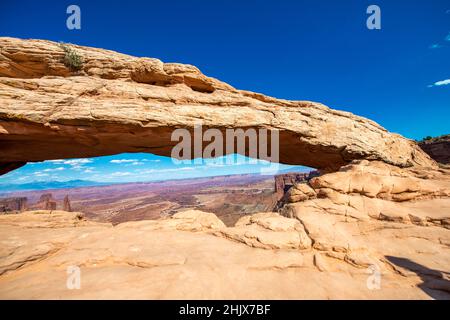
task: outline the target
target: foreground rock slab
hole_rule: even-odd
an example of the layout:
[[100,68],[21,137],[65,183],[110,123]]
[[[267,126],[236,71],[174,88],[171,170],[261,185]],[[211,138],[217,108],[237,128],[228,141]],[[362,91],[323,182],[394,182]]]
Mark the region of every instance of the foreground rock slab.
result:
[[[449,299],[448,280],[449,250],[449,230],[438,227],[406,226],[398,223],[382,222],[369,228],[353,228],[360,238],[365,235],[366,246],[378,242],[381,236],[389,244],[388,251],[382,248],[382,243],[377,244],[378,251],[362,251],[361,248],[346,252],[337,251],[334,255],[311,247],[303,248],[280,245],[278,250],[272,246],[258,247],[221,235],[227,228],[214,215],[197,211],[183,212],[172,218],[153,221],[130,222],[114,226],[86,221],[79,213],[40,211],[0,216],[0,299],[256,299],[432,299]],[[258,238],[258,231],[265,233],[264,239],[278,239],[275,243],[291,243],[282,233],[298,229],[298,220],[285,218],[273,213],[264,213],[242,218],[237,228],[244,228],[256,224],[262,229],[255,229],[253,234]],[[66,285],[68,280],[67,268],[73,266],[80,267],[81,289],[68,289]],[[372,269],[366,267],[368,263],[374,263],[381,276],[381,288],[374,290],[368,288]],[[267,236],[271,229],[273,236]]]

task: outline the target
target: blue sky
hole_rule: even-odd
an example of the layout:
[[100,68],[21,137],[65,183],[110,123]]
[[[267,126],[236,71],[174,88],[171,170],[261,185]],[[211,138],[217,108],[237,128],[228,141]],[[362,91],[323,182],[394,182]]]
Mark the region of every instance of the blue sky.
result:
[[[260,170],[264,168],[269,169],[269,163],[237,155],[233,155],[212,159],[201,159],[185,161],[174,165],[171,158],[142,153],[123,154],[85,159],[66,159],[46,161],[41,163],[29,163],[25,166],[0,177],[0,183],[15,183],[20,184],[38,181],[66,181],[78,179],[101,182],[136,182],[172,179],[182,179],[200,177],[248,173],[263,174],[269,172]],[[309,171],[306,167],[280,165],[276,170]]]
[[[211,1],[202,0],[180,1],[157,0],[143,1],[5,1],[0,2],[0,35],[24,38],[39,38],[104,48],[138,56],[156,57],[166,62],[178,62],[196,65],[207,75],[218,78],[240,89],[251,90],[280,98],[317,101],[338,109],[349,111],[376,121],[389,130],[413,139],[449,133],[450,103],[450,6],[449,0],[411,1],[404,0],[370,1],[359,0],[277,1],[252,0],[242,1],[219,0]],[[366,8],[375,3],[381,8],[382,30],[367,30],[366,25]],[[81,7],[81,30],[67,30],[66,25],[66,9],[71,3]],[[0,183],[12,180],[9,176],[48,169],[55,164],[31,164],[15,172],[0,178]],[[107,157],[85,164],[98,169],[100,162],[105,164],[105,170],[113,170],[112,158]],[[133,159],[135,155],[120,155],[116,158]],[[182,172],[187,176],[192,173]]]

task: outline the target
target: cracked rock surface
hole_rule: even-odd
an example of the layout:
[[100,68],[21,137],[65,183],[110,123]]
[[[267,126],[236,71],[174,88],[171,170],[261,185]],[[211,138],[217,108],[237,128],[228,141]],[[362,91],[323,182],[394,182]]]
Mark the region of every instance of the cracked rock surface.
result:
[[[448,246],[450,242],[449,230],[435,225],[425,226],[378,220],[372,223],[350,223],[333,214],[316,212],[309,215],[298,214],[298,219],[284,217],[274,213],[262,213],[244,217],[234,227],[228,228],[212,214],[194,210],[179,213],[170,218],[150,221],[129,222],[115,226],[87,221],[78,213],[42,211],[0,216],[0,299],[120,299],[212,299],[365,299],[429,298],[450,299],[448,268],[450,257]],[[65,286],[68,278],[67,269],[72,266],[80,267],[81,288],[70,290]],[[381,275],[381,288],[369,290],[367,283],[373,274],[374,269]],[[322,216],[330,216],[323,224]]]

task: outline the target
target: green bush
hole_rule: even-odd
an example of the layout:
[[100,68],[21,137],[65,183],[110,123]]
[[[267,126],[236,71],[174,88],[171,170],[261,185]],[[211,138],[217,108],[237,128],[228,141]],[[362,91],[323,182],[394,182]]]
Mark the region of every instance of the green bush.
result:
[[71,69],[71,70],[78,71],[82,68],[83,62],[83,58],[73,49],[68,45],[64,43],[60,43],[60,47],[63,49],[65,53],[63,61],[65,66]]

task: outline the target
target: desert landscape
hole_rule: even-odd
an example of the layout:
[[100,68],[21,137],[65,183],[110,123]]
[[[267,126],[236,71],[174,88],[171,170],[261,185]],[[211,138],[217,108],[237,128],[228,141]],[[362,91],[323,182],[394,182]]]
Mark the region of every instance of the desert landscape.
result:
[[26,208],[16,205],[19,210],[9,210],[13,211],[40,210],[49,209],[45,198],[49,195],[49,200],[55,203],[55,209],[66,210],[63,199],[68,198],[70,202],[70,211],[83,212],[89,220],[101,222],[110,222],[114,224],[136,220],[157,219],[170,216],[182,210],[195,209],[214,213],[227,225],[232,226],[241,216],[253,213],[272,211],[284,193],[284,189],[280,187],[276,190],[277,182],[283,175],[276,177],[272,176],[250,175],[235,175],[181,180],[173,180],[148,183],[134,183],[52,190],[13,192],[5,194],[0,199],[0,203],[10,201],[23,201],[27,203]]
[[[69,46],[84,59],[77,71],[65,64],[66,50],[56,42],[2,37],[0,41],[0,173],[5,174],[30,162],[58,159],[93,157],[128,152],[145,152],[168,157],[176,143],[171,140],[171,132],[178,127],[193,132],[198,121],[223,133],[226,129],[250,128],[271,130],[279,132],[279,163],[317,168],[316,173],[303,178],[246,175],[148,183],[87,187],[69,190],[51,190],[51,197],[40,191],[21,192],[7,197],[27,197],[27,205],[16,205],[18,213],[0,214],[0,299],[450,299],[450,168],[442,153],[448,146],[443,138],[421,144],[385,129],[374,121],[315,102],[282,100],[239,89],[204,74],[192,65],[165,63],[155,58],[139,58],[103,49],[74,45]],[[67,289],[67,268],[74,266],[81,270],[81,288],[74,290]],[[225,154],[240,151],[225,149]],[[248,148],[243,155],[250,156]]]

